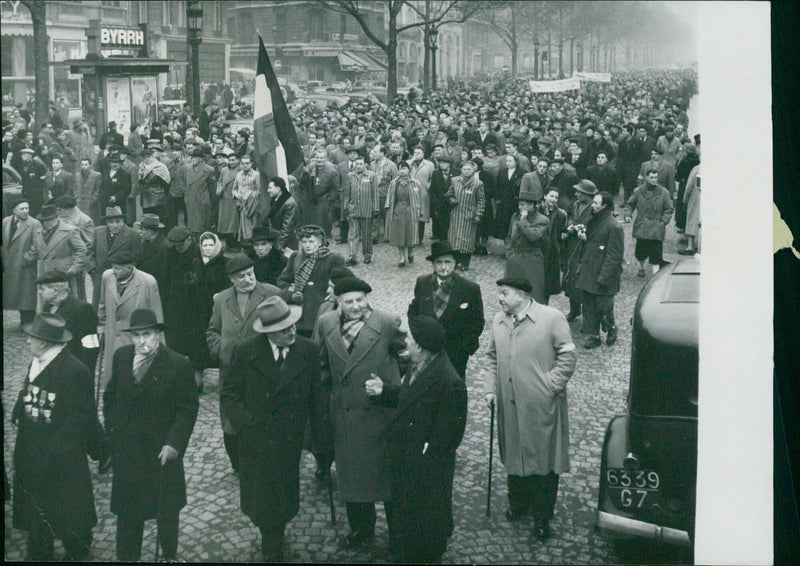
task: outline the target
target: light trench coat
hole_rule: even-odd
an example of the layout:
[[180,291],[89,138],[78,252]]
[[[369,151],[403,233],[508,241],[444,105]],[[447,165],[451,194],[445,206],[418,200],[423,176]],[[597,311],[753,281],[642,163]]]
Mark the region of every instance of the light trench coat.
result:
[[577,357],[567,321],[563,313],[554,308],[539,304],[534,301],[519,324],[515,326],[513,317],[502,312],[497,313],[492,324],[492,335],[488,353],[490,375],[485,384],[485,392],[496,394],[498,438],[501,459],[508,475],[524,476],[566,473],[570,469],[568,419],[566,386],[576,367]]

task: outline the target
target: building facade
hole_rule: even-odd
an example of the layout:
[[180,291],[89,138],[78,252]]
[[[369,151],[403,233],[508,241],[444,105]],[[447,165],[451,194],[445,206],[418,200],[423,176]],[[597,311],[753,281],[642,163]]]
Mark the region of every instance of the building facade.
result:
[[[260,33],[271,58],[277,75],[293,81],[321,81],[326,84],[341,81],[364,79],[385,80],[386,66],[384,54],[367,36],[358,22],[351,16],[326,9],[316,2],[305,1],[258,2],[252,1],[232,1],[224,3],[228,32],[233,41],[230,58],[232,68],[247,70],[256,68],[258,51],[258,33]],[[385,11],[383,2],[364,3],[364,16],[378,38],[385,39],[384,25]]]
[[[47,1],[48,58],[51,63],[50,80],[51,97],[56,104],[68,106],[71,113],[80,113],[83,94],[82,77],[70,73],[69,66],[57,64],[67,60],[84,58],[87,53],[86,33],[92,20],[99,20],[103,25],[137,27],[141,22],[148,25],[150,56],[178,61],[187,61],[186,1],[179,0],[119,1],[88,1],[79,2]],[[33,28],[29,12],[20,2],[3,0],[0,4],[2,90],[4,105],[32,100],[34,95]],[[229,79],[230,41],[227,37],[223,7],[227,2],[217,0],[200,2],[204,12],[200,57],[201,63],[200,75],[201,83],[222,82]],[[167,74],[159,75],[159,95],[163,100],[166,87],[172,87],[169,98],[176,98],[175,94],[185,93],[185,65],[177,65]]]

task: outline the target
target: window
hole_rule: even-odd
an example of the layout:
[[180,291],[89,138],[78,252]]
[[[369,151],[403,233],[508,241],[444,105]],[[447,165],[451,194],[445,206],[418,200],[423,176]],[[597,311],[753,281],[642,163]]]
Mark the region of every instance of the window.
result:
[[219,33],[223,32],[222,31],[223,14],[222,13],[222,3],[217,0],[214,4],[214,21],[215,25],[214,30]]
[[120,7],[121,2],[119,1],[103,1],[102,0],[101,5],[105,6],[114,7]]

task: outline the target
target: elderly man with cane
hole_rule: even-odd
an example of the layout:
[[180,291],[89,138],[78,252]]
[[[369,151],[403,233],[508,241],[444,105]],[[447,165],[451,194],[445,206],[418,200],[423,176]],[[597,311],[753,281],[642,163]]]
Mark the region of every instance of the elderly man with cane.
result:
[[131,334],[133,344],[121,346],[114,354],[110,380],[103,396],[105,425],[111,436],[113,475],[110,510],[117,515],[116,556],[118,561],[140,561],[144,521],[156,517],[158,528],[157,554],[159,542],[166,560],[177,560],[179,516],[181,508],[186,504],[186,488],[183,465],[183,457],[195,424],[199,403],[191,362],[184,356],[169,349],[159,341],[164,326],[150,309],[137,309],[131,314],[129,323],[123,331]]
[[534,536],[542,542],[550,536],[549,521],[552,517],[558,488],[559,474],[569,471],[569,445],[566,386],[574,371],[577,359],[567,320],[559,310],[540,304],[530,298],[531,284],[524,278],[507,278],[496,281],[500,288],[499,301],[502,310],[495,315],[488,355],[491,371],[485,385],[485,400],[490,408],[497,402],[498,437],[501,459],[508,474],[509,507],[505,517],[513,522],[532,512],[535,520]]

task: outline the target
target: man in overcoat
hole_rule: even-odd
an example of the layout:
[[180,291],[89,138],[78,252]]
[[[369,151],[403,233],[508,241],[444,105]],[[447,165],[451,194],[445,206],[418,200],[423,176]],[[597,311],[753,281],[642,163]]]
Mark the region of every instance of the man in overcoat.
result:
[[158,215],[150,213],[143,213],[140,221],[134,223],[134,228],[139,230],[142,240],[140,251],[135,265],[138,269],[151,275],[157,280],[160,295],[165,295],[167,287],[167,268],[169,244],[163,231],[165,227]]
[[34,235],[41,226],[41,222],[30,215],[30,202],[26,197],[22,196],[11,202],[10,208],[13,213],[2,220],[2,249],[3,287],[3,308],[20,312],[21,325],[28,324],[33,320],[37,305],[36,286],[37,269],[35,264],[26,261],[25,256],[31,247]]
[[358,278],[345,278],[335,283],[334,291],[340,308],[319,317],[317,330],[320,343],[320,361],[323,383],[330,385],[330,409],[334,432],[334,449],[339,490],[345,503],[351,532],[339,544],[344,548],[356,548],[373,537],[376,518],[374,502],[383,500],[389,528],[390,544],[396,549],[396,539],[393,520],[388,460],[382,434],[393,415],[393,411],[387,410],[372,402],[365,391],[365,383],[376,374],[386,384],[398,384],[400,379],[399,362],[406,363],[408,358],[404,333],[399,329],[400,319],[386,312],[371,309],[367,297],[372,287]]
[[44,180],[44,187],[46,200],[56,199],[64,194],[68,194],[74,196],[75,186],[74,174],[64,169],[63,162],[63,158],[60,154],[52,157],[51,164],[52,171],[48,172]]
[[392,483],[392,498],[398,533],[399,560],[411,563],[436,563],[446,549],[447,540],[453,530],[452,507],[452,488],[456,451],[463,437],[467,414],[467,391],[464,381],[456,372],[444,351],[446,340],[444,328],[434,319],[423,315],[408,319],[411,335],[406,338],[412,365],[400,384],[384,384],[378,376],[365,383],[367,395],[378,396],[382,405],[398,409],[387,429]]
[[108,159],[110,163],[110,169],[102,173],[102,181],[99,196],[99,200],[100,210],[104,210],[108,207],[119,206],[124,213],[126,211],[128,197],[132,190],[132,180],[130,175],[122,166],[123,160],[118,151],[113,151],[109,153]]
[[[253,325],[258,315],[258,306],[267,298],[278,295],[282,292],[274,285],[257,282],[254,271],[254,261],[243,254],[238,254],[228,259],[225,266],[226,273],[231,282],[232,286],[216,294],[213,299],[212,313],[206,335],[206,341],[211,357],[219,361],[219,369],[220,391],[223,387],[230,368],[232,352],[237,343],[256,335]],[[224,445],[234,472],[239,473],[239,465],[236,434],[229,418],[221,412]]]
[[78,208],[89,216],[96,225],[100,220],[99,194],[102,182],[102,177],[100,173],[92,168],[91,161],[87,156],[81,159],[80,171],[75,175],[75,196]]
[[585,328],[589,335],[583,346],[588,349],[594,348],[600,345],[600,328],[607,332],[607,345],[613,345],[617,339],[617,329],[614,317],[614,297],[619,290],[624,252],[624,238],[623,229],[612,215],[613,207],[613,198],[610,193],[604,191],[594,196],[592,204],[592,217],[585,230],[579,231],[577,235],[585,243],[576,285],[582,292]]
[[132,343],[119,348],[114,354],[110,380],[103,396],[103,412],[106,426],[111,438],[113,474],[111,497],[111,512],[117,515],[116,556],[118,561],[140,561],[144,520],[157,519],[158,540],[166,560],[176,561],[180,511],[187,502],[183,458],[193,430],[199,407],[197,388],[194,380],[191,362],[184,356],[167,348],[159,339],[164,325],[158,321],[156,313],[148,309],[138,309],[133,311],[123,331],[131,336]]
[[103,337],[104,345],[100,354],[103,358],[102,364],[101,384],[104,388],[110,379],[114,352],[121,346],[131,344],[130,334],[122,331],[134,310],[147,309],[154,311],[160,320],[163,320],[162,304],[157,283],[153,276],[133,267],[138,255],[132,250],[117,250],[107,258],[112,267],[103,273],[100,284],[101,288],[98,310],[98,333]]
[[506,278],[498,281],[501,312],[497,313],[492,324],[492,335],[488,353],[490,371],[485,384],[485,400],[489,406],[497,403],[497,427],[500,456],[508,476],[509,507],[505,516],[513,522],[532,512],[535,520],[534,535],[542,542],[550,536],[549,520],[552,518],[558,489],[559,475],[569,471],[569,440],[566,386],[575,369],[577,357],[567,321],[559,310],[536,302],[530,298],[530,282],[521,278]]
[[632,214],[636,211],[636,219],[633,226],[632,234],[636,241],[634,254],[640,266],[637,277],[646,277],[645,260],[649,260],[650,264],[659,267],[665,264],[663,257],[663,244],[666,234],[666,227],[670,220],[674,210],[670,191],[659,183],[659,171],[655,167],[646,171],[645,183],[636,188],[631,197],[625,204],[625,220],[630,221]]
[[37,267],[37,275],[53,269],[58,269],[66,272],[70,277],[70,286],[74,293],[78,293],[78,278],[86,276],[84,272],[87,256],[87,248],[77,227],[67,224],[58,217],[55,205],[50,204],[43,206],[39,217],[41,224],[34,233],[30,248],[25,255],[25,260],[30,264],[35,263]]
[[53,538],[61,538],[67,553],[67,559],[81,561],[88,557],[92,540],[92,528],[97,522],[91,480],[86,453],[93,420],[96,416],[91,377],[88,368],[71,354],[67,346],[72,337],[63,319],[57,315],[40,313],[24,329],[33,358],[12,413],[12,423],[18,426],[14,455],[15,476],[14,481],[13,520],[14,527],[28,531],[27,561],[54,561]]
[[191,154],[191,161],[182,165],[186,186],[184,197],[186,209],[186,224],[195,236],[199,236],[203,232],[209,229],[211,225],[211,205],[210,194],[216,195],[216,180],[213,168],[204,161],[204,153],[202,147],[195,147]]
[[304,217],[308,224],[315,224],[320,226],[326,234],[331,234],[333,208],[340,199],[340,177],[339,172],[333,164],[328,160],[327,151],[323,149],[317,149],[314,156],[314,160],[309,169],[311,188],[307,210]]
[[301,317],[301,306],[287,305],[279,296],[271,296],[259,305],[252,328],[257,334],[234,345],[229,370],[222,388],[221,399],[223,412],[228,415],[237,434],[240,465],[240,498],[242,510],[261,531],[263,560],[269,562],[282,560],[285,525],[299,512],[299,468],[306,423],[310,416],[313,432],[326,412],[326,399],[322,392],[317,350],[313,342],[297,335],[295,324]]
[[478,349],[480,336],[485,324],[481,291],[479,285],[456,273],[456,253],[447,240],[433,243],[427,260],[432,263],[433,273],[417,277],[413,299],[409,305],[407,315],[410,320],[419,315],[425,315],[438,321],[445,329],[445,351],[459,376],[464,380],[468,358]]
[[111,266],[108,256],[119,250],[128,250],[139,254],[142,247],[142,236],[124,223],[125,215],[119,206],[107,207],[102,218],[105,224],[96,227],[88,247],[88,271],[92,278],[93,288],[92,305],[96,310],[99,304],[102,274]]
[[30,208],[30,215],[38,217],[42,206],[46,199],[46,195],[44,187],[44,182],[48,172],[46,166],[33,149],[25,147],[20,150],[22,165],[20,170],[22,189],[21,193],[22,197],[26,198]]

